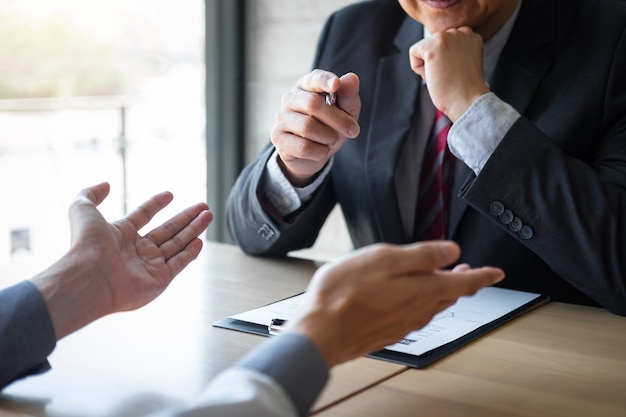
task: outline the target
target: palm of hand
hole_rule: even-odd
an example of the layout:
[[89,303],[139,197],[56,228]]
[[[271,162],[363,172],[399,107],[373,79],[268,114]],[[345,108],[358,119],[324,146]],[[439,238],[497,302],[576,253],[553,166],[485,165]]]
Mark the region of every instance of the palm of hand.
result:
[[97,243],[99,255],[98,264],[103,264],[102,268],[107,271],[108,283],[112,298],[112,304],[114,311],[124,311],[136,309],[150,302],[164,291],[174,277],[167,263],[161,248],[149,236],[141,237],[130,221],[124,219],[110,225],[106,224],[107,229],[94,234],[94,239]]

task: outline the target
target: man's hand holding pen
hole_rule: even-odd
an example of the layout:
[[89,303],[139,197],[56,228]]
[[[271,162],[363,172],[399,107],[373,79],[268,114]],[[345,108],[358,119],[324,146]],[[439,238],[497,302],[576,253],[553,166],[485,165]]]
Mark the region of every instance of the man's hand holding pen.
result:
[[284,174],[294,186],[301,187],[308,185],[318,173],[349,138],[355,138],[361,132],[357,121],[361,106],[359,94],[359,80],[357,74],[349,73],[339,77],[332,73],[316,69],[299,79],[295,87],[283,95],[280,110],[276,115],[274,127],[271,134],[271,139],[279,155],[279,164]]

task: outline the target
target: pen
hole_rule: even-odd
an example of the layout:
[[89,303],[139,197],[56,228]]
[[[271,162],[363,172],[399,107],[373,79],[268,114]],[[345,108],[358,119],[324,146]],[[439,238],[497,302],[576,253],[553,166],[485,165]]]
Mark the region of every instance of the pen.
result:
[[287,323],[287,320],[274,318],[275,319],[272,319],[268,327],[268,332],[269,330],[270,335],[277,335],[281,333],[284,329]]
[[331,93],[326,93],[326,104],[329,106],[331,106],[335,104],[336,102],[336,93],[334,92],[329,92]]

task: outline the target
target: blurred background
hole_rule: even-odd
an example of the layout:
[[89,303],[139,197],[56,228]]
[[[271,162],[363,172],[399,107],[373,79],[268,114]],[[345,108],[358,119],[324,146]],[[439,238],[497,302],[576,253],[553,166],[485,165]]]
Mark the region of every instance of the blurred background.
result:
[[[224,226],[223,207],[228,190],[241,168],[266,144],[282,94],[296,84],[297,78],[310,70],[318,35],[328,14],[353,1],[339,0],[106,0],[0,0],[0,197],[0,280],[23,279],[28,266],[48,264],[63,254],[69,246],[68,206],[80,188],[105,180],[111,183],[111,193],[100,209],[108,220],[115,220],[159,190],[173,191],[176,200],[155,221],[159,221],[197,201],[207,201],[217,216],[205,239],[230,242]],[[351,249],[341,214],[336,209],[312,251],[303,251],[300,255],[328,259]]]

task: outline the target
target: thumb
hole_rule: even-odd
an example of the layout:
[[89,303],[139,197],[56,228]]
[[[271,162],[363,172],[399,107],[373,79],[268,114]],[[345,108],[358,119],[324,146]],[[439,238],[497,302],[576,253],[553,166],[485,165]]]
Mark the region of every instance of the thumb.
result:
[[102,219],[101,214],[94,208],[101,204],[108,195],[110,191],[110,185],[106,182],[101,183],[84,189],[79,192],[70,206],[68,212],[70,222],[71,234],[73,243],[78,238],[78,234],[91,222]]
[[337,105],[356,120],[358,120],[361,108],[361,102],[359,94],[360,80],[358,76],[354,73],[347,73],[340,77],[340,87],[337,91]]
[[83,203],[88,202],[96,206],[98,206],[108,195],[110,191],[110,184],[107,182],[102,182],[102,183],[92,186],[86,188],[80,191],[77,195],[74,201],[74,205]]

